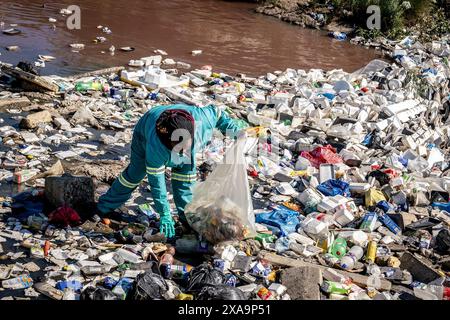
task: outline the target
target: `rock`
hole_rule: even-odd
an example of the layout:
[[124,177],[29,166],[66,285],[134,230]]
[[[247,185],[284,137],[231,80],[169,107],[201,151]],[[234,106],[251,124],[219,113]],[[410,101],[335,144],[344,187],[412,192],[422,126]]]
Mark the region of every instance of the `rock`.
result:
[[278,7],[284,10],[289,11],[294,11],[298,9],[300,5],[301,6],[305,6],[307,5],[312,1],[308,0],[278,0],[273,4]]
[[36,128],[39,124],[46,123],[50,123],[52,120],[52,116],[50,112],[46,110],[43,111],[27,115],[20,123],[20,127],[23,128],[28,129],[32,129]]
[[69,114],[74,113],[83,108],[84,104],[82,101],[78,100],[72,100],[66,99],[61,102],[60,107],[58,110],[60,114],[65,115]]
[[46,177],[45,182],[45,195],[46,199],[51,206],[55,208],[59,207],[65,204],[74,209],[81,215],[86,210],[94,203],[94,184],[91,177],[79,176],[74,176],[67,174],[60,176],[56,176]]
[[292,300],[320,300],[320,286],[322,282],[322,273],[320,269],[307,266],[303,267],[289,268],[281,272],[280,282],[287,287],[287,292]]
[[67,121],[62,117],[58,117],[54,119],[54,123],[56,126],[58,128],[62,130],[67,130],[71,128],[70,123]]
[[19,97],[21,98],[1,99],[0,100],[0,111],[1,111],[7,108],[22,108],[30,105],[31,103],[31,101],[26,97]]
[[73,116],[71,120],[71,123],[75,125],[76,124],[82,125],[87,124],[95,128],[99,128],[100,127],[98,122],[95,118],[90,110],[85,106],[84,106],[78,110]]
[[115,161],[100,161],[102,162],[96,163],[79,164],[71,168],[69,168],[70,172],[76,175],[83,175],[91,177],[101,182],[112,184],[113,182],[126,166],[123,163]]
[[38,136],[35,134],[31,132],[25,131],[21,131],[20,133],[22,137],[22,138],[27,144],[29,143],[38,142],[40,140]]

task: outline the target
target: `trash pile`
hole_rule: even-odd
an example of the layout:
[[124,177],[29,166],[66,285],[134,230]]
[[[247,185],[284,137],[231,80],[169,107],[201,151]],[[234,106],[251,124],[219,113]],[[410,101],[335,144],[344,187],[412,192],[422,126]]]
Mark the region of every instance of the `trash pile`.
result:
[[[450,47],[446,41],[421,45],[411,37],[394,44],[391,63],[377,59],[355,72],[286,69],[255,78],[240,74],[235,77],[213,72],[209,66],[180,74],[157,55],[141,59],[137,69],[116,68],[70,78],[40,77],[22,69],[2,64],[0,102],[1,123],[0,216],[0,295],[3,299],[114,300],[124,299],[233,300],[237,299],[278,300],[292,299],[377,300],[450,299],[450,201],[449,139],[450,135],[449,70],[447,57]],[[202,183],[211,194],[202,198],[196,194],[186,210],[194,231],[177,228],[177,239],[167,240],[159,233],[158,216],[152,209],[144,181],[115,219],[92,216],[92,206],[126,164],[132,129],[138,118],[155,105],[170,104],[177,101],[201,107],[212,103],[220,106],[234,118],[258,129],[245,140],[245,166],[235,178],[249,181],[249,187],[230,181],[223,172],[234,173],[241,167],[222,166],[223,157],[236,144],[218,134],[198,157]],[[246,216],[250,230],[229,230],[220,220]],[[237,201],[234,197],[251,199],[250,203]],[[216,197],[234,188],[224,199]],[[15,191],[11,196],[5,195],[8,187]]]

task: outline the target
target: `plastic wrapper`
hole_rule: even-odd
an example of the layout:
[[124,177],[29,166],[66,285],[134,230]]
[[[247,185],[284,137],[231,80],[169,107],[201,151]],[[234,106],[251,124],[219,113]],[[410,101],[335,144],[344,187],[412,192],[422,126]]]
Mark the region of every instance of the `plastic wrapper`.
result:
[[187,291],[197,291],[201,290],[204,286],[209,285],[215,286],[216,285],[224,284],[226,280],[225,275],[221,271],[206,263],[204,263],[196,267],[191,270],[189,275],[188,282]]
[[197,297],[197,300],[245,300],[246,298],[245,294],[240,289],[228,286],[229,285],[218,285],[216,286],[207,286],[203,287]]
[[242,138],[237,140],[235,144],[225,154],[224,161],[217,166],[204,182],[199,183],[194,190],[192,202],[187,205],[185,209],[186,217],[191,227],[208,241],[213,244],[230,240],[241,240],[250,235],[254,230],[254,218],[253,209],[247,175],[246,164],[244,154],[244,148],[247,140]]
[[164,299],[165,293],[169,290],[169,286],[163,277],[158,274],[148,271],[146,272],[138,275],[136,278],[134,287],[128,296],[131,300],[159,300]]
[[296,231],[296,229],[300,223],[300,216],[298,212],[282,207],[276,207],[273,211],[265,213],[258,214],[256,217],[256,222],[263,224],[277,227],[281,232],[280,236],[286,236],[291,233]]
[[324,147],[316,147],[312,152],[305,151],[301,152],[300,156],[309,160],[312,165],[316,168],[319,168],[322,163],[334,164],[343,162],[342,158],[336,153],[336,149],[331,146],[332,145],[328,145]]
[[349,184],[346,182],[341,180],[331,179],[319,185],[318,185],[316,189],[326,196],[331,196],[340,195],[348,197],[350,194]]

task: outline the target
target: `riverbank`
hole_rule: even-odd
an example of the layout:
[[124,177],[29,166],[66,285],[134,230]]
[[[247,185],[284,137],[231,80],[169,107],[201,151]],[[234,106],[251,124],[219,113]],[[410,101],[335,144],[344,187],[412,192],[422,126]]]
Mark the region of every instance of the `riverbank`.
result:
[[349,1],[343,0],[271,0],[267,1],[260,1],[261,5],[257,7],[256,12],[275,17],[286,22],[308,28],[321,29],[331,32],[343,32],[350,36],[361,36],[367,39],[384,38],[394,40],[410,35],[419,35],[421,41],[426,41],[436,40],[450,31],[450,25],[448,21],[448,7],[444,1],[433,2],[426,0],[403,1],[395,0],[381,3],[380,7],[379,28],[369,28],[367,24],[368,19],[372,16],[373,12],[367,13],[368,6],[379,2],[368,0]]

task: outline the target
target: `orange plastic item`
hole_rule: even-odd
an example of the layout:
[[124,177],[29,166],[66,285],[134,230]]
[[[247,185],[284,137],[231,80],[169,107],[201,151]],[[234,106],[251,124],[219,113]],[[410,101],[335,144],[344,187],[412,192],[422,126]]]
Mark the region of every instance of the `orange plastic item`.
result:
[[47,240],[46,239],[44,246],[44,256],[48,256],[50,249],[50,242]]

